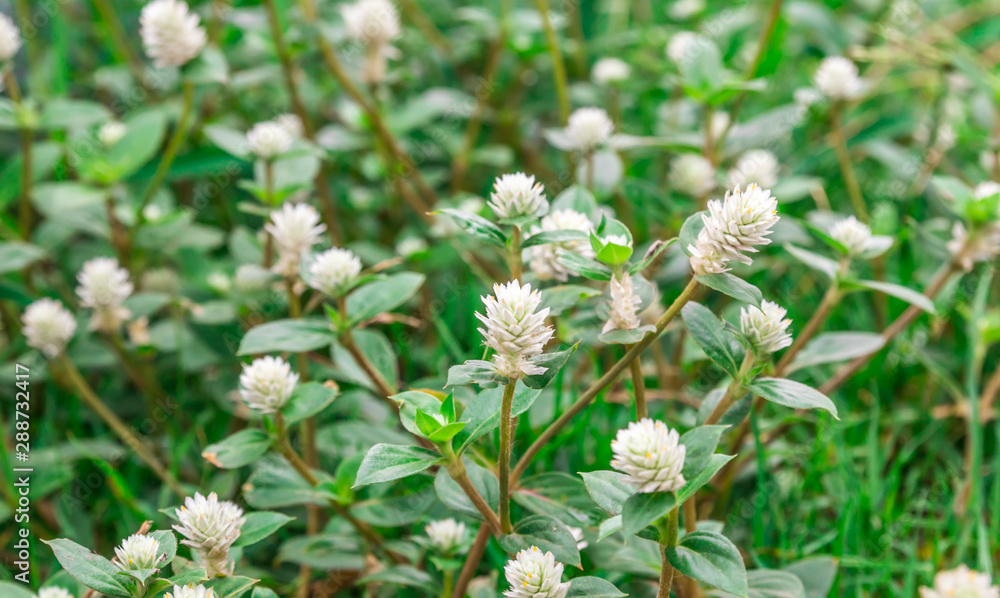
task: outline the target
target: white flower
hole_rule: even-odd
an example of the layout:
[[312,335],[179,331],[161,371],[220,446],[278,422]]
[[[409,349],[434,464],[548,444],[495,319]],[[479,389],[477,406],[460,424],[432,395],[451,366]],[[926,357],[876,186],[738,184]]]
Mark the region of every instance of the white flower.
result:
[[127,131],[126,125],[118,120],[113,120],[105,123],[99,128],[97,135],[98,139],[105,147],[109,148],[115,145],[123,138]]
[[920,587],[920,598],[1000,598],[1000,587],[992,585],[988,574],[972,571],[964,564],[953,570],[939,572],[935,575],[933,587]]
[[669,429],[663,422],[645,418],[638,422],[631,422],[627,428],[620,429],[611,444],[614,456],[610,466],[628,475],[628,482],[637,488],[639,493],[667,492],[676,491],[685,485],[686,481],[682,473],[687,448],[680,444],[678,431]]
[[183,65],[198,55],[207,42],[205,30],[200,26],[200,18],[189,10],[188,6],[183,0],[154,0],[143,8],[140,17],[140,33],[146,53],[158,68]]
[[753,150],[744,154],[737,162],[734,168],[729,171],[729,187],[741,187],[751,183],[755,183],[763,187],[770,187],[777,184],[779,164],[774,154],[766,150]]
[[128,271],[120,267],[116,258],[95,258],[85,263],[77,277],[80,286],[76,289],[81,301],[81,306],[93,309],[94,313],[89,328],[109,333],[117,331],[124,320],[128,319],[130,311],[122,305],[135,289],[130,281]]
[[481,297],[486,309],[486,316],[477,312],[476,316],[486,327],[478,330],[486,338],[486,344],[495,351],[494,362],[496,372],[513,380],[525,375],[535,375],[544,373],[546,368],[529,363],[528,358],[541,354],[544,346],[553,336],[554,330],[544,323],[550,308],[536,311],[542,297],[538,290],[532,290],[530,284],[520,285],[519,281],[513,280],[504,285],[498,283],[494,285],[494,296]]
[[233,282],[226,273],[219,271],[209,273],[206,277],[206,283],[211,289],[220,294],[227,294],[232,288]]
[[627,273],[622,273],[620,278],[613,275],[609,284],[611,302],[610,307],[610,315],[602,330],[603,334],[615,330],[628,330],[638,328],[640,324],[637,315],[639,310],[640,298],[635,294],[631,276]]
[[267,356],[255,360],[250,364],[244,364],[240,379],[240,394],[245,403],[251,408],[266,413],[272,413],[279,410],[285,405],[292,395],[299,379],[299,375],[291,371],[290,365],[280,358],[271,356]]
[[407,237],[398,242],[396,246],[396,251],[401,257],[408,258],[425,251],[428,249],[427,241],[419,237]]
[[[174,511],[181,524],[172,526],[184,539],[182,543],[192,547],[206,567],[208,577],[231,574],[235,564],[228,557],[228,551],[240,535],[241,528],[245,521],[242,509],[230,501],[220,501],[214,492],[206,497],[197,492],[193,497],[185,498],[185,505]],[[181,598],[189,595],[178,595],[174,598]]]
[[59,355],[73,336],[76,330],[76,322],[70,312],[58,301],[47,298],[43,298],[29,305],[25,310],[22,317],[23,326],[22,331],[29,346],[41,351],[50,359]]
[[311,279],[310,285],[330,297],[337,297],[347,290],[357,280],[362,268],[361,260],[350,250],[334,247],[318,255],[315,260],[310,266],[309,271]]
[[677,0],[668,6],[668,13],[671,18],[677,20],[686,20],[702,12],[706,7],[705,0]]
[[700,34],[687,31],[676,33],[669,41],[666,51],[668,57],[676,64],[678,64],[685,60],[692,54],[695,47],[700,44],[712,43],[710,39]]
[[255,124],[248,132],[246,136],[248,146],[257,157],[267,160],[286,152],[291,146],[293,138],[289,131],[287,126],[275,121],[266,121]]
[[1000,184],[992,181],[986,181],[977,185],[974,190],[974,195],[977,200],[985,199],[994,195],[1000,193]]
[[750,342],[756,352],[763,354],[769,354],[792,344],[792,335],[786,331],[792,320],[786,318],[787,311],[776,303],[764,300],[759,309],[755,306],[749,306],[741,308],[740,326],[743,334]]
[[[528,248],[525,252],[532,272],[541,280],[555,279],[561,282],[567,281],[569,276],[577,274],[573,270],[560,262],[559,257],[568,253],[573,253],[590,258],[594,256],[594,252],[588,240],[576,240],[556,243],[548,243]],[[539,226],[533,226],[530,232],[532,236],[544,232],[564,230],[576,230],[586,233],[593,231],[593,226],[587,216],[573,210],[557,210],[543,217]]]
[[391,0],[359,0],[342,6],[342,14],[348,34],[357,41],[367,43],[386,43],[400,36],[401,30],[397,7]]
[[854,216],[850,216],[835,223],[829,230],[830,237],[844,246],[847,250],[849,256],[857,256],[866,250],[872,237],[871,229],[865,224],[859,221]]
[[464,523],[457,522],[452,518],[434,521],[425,527],[425,531],[432,545],[441,552],[446,554],[451,552],[458,548],[464,542],[466,533],[466,528]]
[[165,594],[164,598],[216,598],[214,591],[200,584],[196,586],[192,583],[185,586],[180,586],[174,585],[172,591]]
[[7,61],[17,54],[22,44],[22,39],[19,29],[10,17],[5,14],[0,13],[0,62]]
[[272,235],[279,251],[279,259],[273,270],[287,276],[293,276],[297,275],[302,252],[308,250],[319,241],[321,235],[326,229],[325,225],[320,223],[320,214],[311,206],[304,203],[285,203],[282,208],[271,212],[271,222],[265,226],[265,230]]
[[624,61],[615,57],[607,57],[599,60],[595,63],[592,69],[591,77],[595,84],[602,86],[606,86],[624,81],[628,79],[631,73],[631,67]]
[[56,586],[51,586],[40,589],[35,598],[75,598],[72,594],[64,588]]
[[707,207],[708,215],[702,215],[704,226],[697,238],[696,245],[687,247],[692,256],[692,266],[696,275],[724,271],[726,261],[737,261],[749,265],[753,261],[743,252],[756,252],[755,246],[770,244],[767,236],[778,219],[777,212],[777,200],[767,191],[752,183],[744,192],[738,187],[726,193],[724,201],[715,200],[709,201]]
[[675,159],[671,164],[669,177],[671,185],[677,190],[693,197],[700,197],[711,191],[716,185],[714,178],[714,167],[709,160],[698,154],[683,154]]
[[838,56],[824,58],[814,76],[814,86],[824,95],[835,100],[851,100],[859,98],[864,92],[867,86],[865,81],[859,77],[857,66],[847,58]]
[[817,89],[810,87],[802,87],[795,90],[794,89],[793,96],[794,101],[801,106],[807,108],[821,101],[823,96]]
[[300,139],[304,134],[304,127],[302,121],[298,115],[290,113],[286,113],[278,116],[273,121],[282,126],[293,139]]
[[571,114],[568,120],[566,132],[578,150],[588,154],[606,143],[614,131],[614,125],[606,111],[599,108],[588,107],[578,109]]
[[724,273],[730,269],[725,265],[728,259],[716,244],[712,243],[708,232],[703,228],[699,233],[695,245],[689,245],[688,250],[691,255],[690,262],[693,273],[696,275]]
[[159,542],[153,536],[142,534],[134,534],[125,539],[120,546],[115,548],[116,559],[115,564],[120,568],[125,570],[158,569],[161,557],[166,556],[161,554]]
[[561,582],[564,566],[560,563],[556,562],[551,552],[543,552],[533,545],[530,549],[520,550],[514,558],[505,565],[504,573],[507,581],[511,587],[503,593],[506,598],[564,598],[567,594],[570,584]]
[[521,172],[499,176],[494,183],[494,190],[488,203],[498,217],[511,219],[534,216],[540,216],[548,210],[548,203],[544,193],[544,185],[535,182],[535,177],[527,175]]
[[946,248],[960,266],[967,272],[972,270],[974,263],[990,261],[1000,253],[1000,225],[995,224],[979,228],[971,239],[968,232],[962,223],[955,222],[952,232],[953,238],[946,243]]

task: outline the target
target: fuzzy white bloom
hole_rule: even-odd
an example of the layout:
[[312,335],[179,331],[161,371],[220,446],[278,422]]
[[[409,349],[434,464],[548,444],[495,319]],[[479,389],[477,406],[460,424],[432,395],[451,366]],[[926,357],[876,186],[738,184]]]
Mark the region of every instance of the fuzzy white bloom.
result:
[[464,523],[458,522],[452,518],[434,521],[425,527],[425,531],[432,545],[437,549],[443,553],[449,553],[461,546],[465,539],[466,533],[466,527]]
[[27,341],[28,345],[40,351],[50,359],[56,357],[63,351],[76,330],[76,322],[71,313],[59,301],[46,298],[31,303],[25,310],[22,317],[23,326],[22,331]]
[[544,193],[544,186],[539,182],[535,183],[535,177],[527,175],[521,172],[510,174],[504,174],[496,179],[488,204],[499,218],[516,218],[542,215],[548,210],[548,203]]
[[939,572],[935,575],[933,587],[920,587],[920,598],[1000,598],[1000,587],[992,584],[988,574],[972,571],[964,564],[953,570]]
[[787,311],[774,302],[763,300],[760,308],[751,305],[741,308],[740,325],[743,335],[749,340],[755,351],[761,354],[769,354],[792,344],[792,335],[786,331],[791,323],[791,319],[786,318]]
[[859,98],[864,92],[866,88],[866,82],[860,78],[857,66],[847,58],[839,56],[832,56],[824,59],[821,63],[814,76],[814,85],[825,96],[835,100],[851,100]]
[[180,586],[174,585],[172,591],[165,594],[164,598],[216,598],[217,594],[211,589],[201,585],[189,584],[185,586]]
[[700,44],[711,43],[711,40],[700,34],[687,31],[676,33],[669,41],[666,51],[667,55],[676,65],[687,59],[692,54],[695,47]]
[[857,256],[866,250],[871,240],[872,236],[871,229],[865,224],[861,222],[854,216],[850,216],[835,223],[829,230],[830,237],[844,246],[847,250],[849,256]]
[[200,25],[200,20],[197,14],[190,12],[188,4],[181,0],[154,0],[143,8],[140,17],[140,33],[146,53],[158,68],[183,65],[198,55],[207,42],[206,32]]
[[975,263],[989,261],[1000,255],[1000,225],[984,226],[971,238],[963,223],[955,222],[952,231],[952,239],[946,243],[946,248],[960,266],[966,271],[971,271]]
[[160,544],[153,536],[142,534],[134,534],[125,539],[120,546],[115,548],[116,559],[115,564],[123,570],[158,569],[160,560],[164,555],[160,553]]
[[401,29],[398,11],[394,2],[390,0],[359,0],[342,6],[342,14],[348,34],[357,41],[367,43],[386,43],[400,36]]
[[722,273],[730,270],[726,264],[729,260],[717,245],[712,242],[709,234],[704,228],[699,233],[695,245],[689,245],[687,250],[691,253],[690,262],[693,273],[697,275]]
[[257,157],[267,160],[286,152],[291,146],[293,138],[287,126],[275,121],[266,121],[255,124],[248,132],[246,136],[248,146]]
[[71,593],[62,587],[54,586],[44,588],[40,589],[35,598],[75,598]]
[[823,100],[823,95],[817,89],[810,87],[801,87],[793,91],[793,100],[799,105],[807,108]]
[[181,524],[172,526],[184,539],[182,543],[192,547],[206,567],[207,574],[209,578],[219,575],[230,575],[235,565],[228,557],[228,551],[239,537],[245,520],[242,509],[230,501],[219,501],[217,494],[213,492],[206,497],[198,493],[191,497],[186,498],[183,506],[175,510],[175,515]]
[[402,257],[409,258],[428,249],[427,241],[419,237],[407,237],[398,242],[396,246],[396,252]]
[[[560,262],[559,257],[568,253],[573,253],[590,258],[594,256],[594,252],[588,240],[576,240],[556,243],[548,243],[528,248],[525,252],[531,271],[541,280],[553,279],[562,282],[567,281],[569,276],[577,274],[573,270]],[[555,211],[543,217],[539,226],[533,226],[530,232],[532,236],[540,233],[564,230],[577,230],[588,234],[594,227],[586,215],[569,209]]]
[[514,559],[509,560],[504,569],[506,579],[511,587],[503,593],[506,598],[563,598],[567,595],[570,584],[561,582],[564,566],[560,563],[556,562],[551,552],[543,552],[533,545],[530,549],[525,549],[518,552]]
[[671,164],[669,176],[670,183],[676,190],[694,197],[699,197],[711,191],[716,185],[714,178],[714,168],[709,160],[698,154],[683,154],[675,159]]
[[292,395],[299,379],[299,375],[291,371],[290,365],[279,357],[267,356],[255,360],[250,364],[244,364],[240,379],[240,394],[245,403],[251,408],[258,410],[263,413],[272,413],[279,410],[285,405]]
[[606,111],[599,108],[587,107],[575,110],[569,117],[566,132],[578,150],[587,153],[592,152],[606,143],[614,131],[614,125]]
[[302,252],[309,249],[318,242],[322,233],[326,230],[326,226],[320,223],[320,214],[311,206],[304,203],[285,203],[282,208],[271,212],[271,221],[264,229],[272,235],[279,251],[279,259],[273,270],[289,277],[297,275]]
[[0,62],[7,61],[17,54],[22,45],[22,40],[19,28],[15,24],[12,19],[5,14],[0,13]]
[[123,123],[116,120],[105,122],[98,130],[97,137],[101,144],[108,148],[115,145],[123,138],[127,131],[127,126]]
[[705,0],[678,0],[668,5],[668,14],[672,19],[679,20],[686,20],[702,12],[706,7]]
[[330,297],[337,297],[345,291],[357,280],[362,268],[361,260],[350,250],[334,247],[318,255],[310,267],[311,286]]
[[602,330],[603,334],[615,330],[631,330],[639,327],[640,323],[637,315],[639,310],[640,298],[634,291],[632,279],[628,273],[623,272],[620,277],[613,276],[609,282],[610,299],[610,315]]
[[1000,193],[1000,183],[992,181],[986,181],[977,185],[974,190],[974,195],[976,199],[984,199],[997,194]]
[[124,301],[130,296],[135,288],[130,281],[128,271],[120,267],[116,258],[95,258],[85,263],[77,277],[80,284],[76,291],[81,301],[81,306],[93,309],[94,313],[89,328],[110,333],[117,331],[121,325],[130,315],[129,310],[123,306]]
[[293,139],[300,139],[304,134],[304,126],[299,116],[291,113],[287,113],[277,116],[273,121],[282,126]]
[[545,372],[546,368],[529,363],[528,358],[541,354],[544,346],[553,336],[554,330],[544,322],[550,310],[546,308],[536,312],[542,297],[538,290],[532,290],[530,284],[521,285],[516,279],[504,284],[494,284],[494,296],[481,297],[486,309],[486,316],[477,312],[476,316],[486,327],[478,330],[486,338],[486,344],[495,351],[494,366],[497,373],[513,380],[526,375],[537,375]]
[[776,199],[769,192],[752,183],[746,190],[742,191],[737,187],[726,193],[724,201],[710,200],[707,206],[708,215],[702,215],[704,226],[697,238],[696,245],[687,247],[692,256],[692,267],[696,275],[725,271],[725,261],[737,261],[749,265],[753,261],[743,252],[757,252],[756,246],[771,243],[767,236],[778,219]]
[[755,183],[763,187],[771,187],[777,183],[779,166],[778,160],[769,150],[753,150],[744,154],[737,162],[733,169],[729,170],[729,187],[741,187],[751,183]]
[[592,68],[591,77],[595,84],[602,86],[606,86],[624,81],[630,77],[631,71],[631,67],[624,60],[614,57],[606,57],[597,61]]
[[614,456],[610,466],[630,476],[627,481],[641,493],[666,492],[676,491],[684,486],[686,481],[682,474],[686,453],[686,447],[680,443],[678,431],[670,429],[661,421],[645,418],[638,422],[631,422],[627,428],[620,429],[611,444]]

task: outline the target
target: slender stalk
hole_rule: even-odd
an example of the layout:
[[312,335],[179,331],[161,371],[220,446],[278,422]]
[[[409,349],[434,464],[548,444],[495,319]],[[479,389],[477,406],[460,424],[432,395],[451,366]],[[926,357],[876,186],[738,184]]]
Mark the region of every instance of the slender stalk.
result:
[[842,125],[842,115],[844,104],[838,101],[833,104],[831,111],[831,132],[841,171],[853,208],[856,217],[860,220],[867,223],[870,219],[851,159]]
[[265,195],[267,205],[274,205],[274,161],[271,157],[264,161]]
[[508,262],[511,279],[520,281],[523,268],[521,250],[521,244],[522,234],[519,226],[513,226],[508,258]]
[[602,391],[613,383],[629,364],[657,339],[666,327],[680,312],[684,305],[688,302],[699,285],[696,279],[692,278],[684,289],[657,322],[655,331],[649,333],[627,351],[625,355],[597,380],[591,384],[565,412],[544,430],[540,436],[530,445],[518,462],[511,476],[511,486],[515,485],[526,470],[531,461],[556,435]]
[[646,400],[645,384],[641,367],[641,360],[637,358],[630,363],[630,368],[632,379],[635,398],[636,420],[642,420],[648,416],[648,412]]
[[500,448],[499,463],[500,517],[503,533],[508,534],[512,532],[509,501],[510,497],[510,474],[509,476],[513,430],[514,425],[511,419],[513,397],[516,384],[512,382],[505,386],[502,399],[500,417]]
[[92,0],[95,7],[108,28],[113,46],[120,59],[126,64],[133,78],[137,84],[142,84],[144,79],[144,70],[141,62],[129,44],[127,35],[115,9],[108,0]]
[[562,53],[557,35],[551,20],[547,0],[535,0],[535,5],[541,17],[553,65],[553,74],[560,114],[561,121],[563,125],[567,124],[570,113],[570,104],[566,71]]
[[726,392],[706,419],[704,425],[714,425],[720,420],[734,403],[743,396],[745,379],[755,362],[755,357],[753,352],[748,350],[745,355],[739,371],[734,377],[727,388]]
[[486,525],[481,525],[478,530],[473,543],[450,598],[464,598],[469,584],[475,574],[478,565],[481,561],[491,535],[490,528]]
[[462,489],[476,508],[484,518],[486,525],[493,534],[499,536],[503,534],[501,520],[474,486],[469,478],[463,462],[457,457],[453,456],[450,461],[447,467],[448,473],[453,479]]
[[586,176],[585,184],[588,190],[594,191],[594,152],[589,152],[584,156],[585,166],[585,178]]
[[667,549],[676,546],[678,534],[678,509],[674,508],[668,515],[665,529],[661,530],[660,548],[661,556],[661,569],[660,580],[657,594],[657,598],[669,598],[674,576],[674,568],[667,558]]
[[[26,126],[21,126],[20,133],[22,161],[21,166],[21,189],[19,209],[19,231],[25,240],[31,240],[32,214],[31,198],[33,182],[33,147],[34,133],[32,129]],[[10,97],[19,113],[23,107],[23,97],[17,79],[14,74],[12,64],[8,63],[3,72],[3,77]]]

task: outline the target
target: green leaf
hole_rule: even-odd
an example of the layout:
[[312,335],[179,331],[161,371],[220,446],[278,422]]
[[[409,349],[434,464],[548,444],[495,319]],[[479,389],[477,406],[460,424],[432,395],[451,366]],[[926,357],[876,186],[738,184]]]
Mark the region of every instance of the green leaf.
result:
[[539,374],[524,376],[522,380],[525,386],[535,389],[543,389],[555,376],[559,372],[579,346],[579,342],[565,350],[542,354],[528,359],[534,365],[546,368],[544,372]]
[[600,508],[612,515],[618,515],[622,513],[623,506],[629,498],[636,494],[636,488],[627,482],[629,476],[615,471],[597,471],[580,473],[586,488],[591,497]]
[[231,469],[238,468],[253,462],[266,453],[273,441],[265,431],[258,429],[244,429],[230,436],[219,442],[209,445],[202,453],[202,457],[214,465],[224,469]]
[[213,45],[206,45],[199,53],[197,57],[182,68],[182,76],[186,81],[196,84],[226,84],[229,79],[229,68],[224,53],[217,47]]
[[760,378],[747,385],[748,389],[769,401],[792,408],[803,409],[823,409],[832,414],[835,418],[839,419],[836,406],[829,398],[815,389],[801,383],[786,379],[772,378]]
[[150,532],[147,534],[158,541],[161,553],[164,558],[158,563],[161,569],[170,563],[176,557],[177,547],[177,541],[173,532],[169,530],[159,530]]
[[35,598],[35,593],[22,583],[17,583],[0,581],[0,593],[6,598]]
[[253,579],[237,576],[229,576],[231,577],[218,578],[208,581],[204,585],[212,589],[214,595],[218,598],[238,598],[250,590],[258,581]]
[[239,536],[234,545],[238,547],[247,546],[254,544],[263,540],[294,519],[279,512],[267,511],[258,511],[247,514]]
[[815,337],[802,349],[786,372],[790,373],[806,367],[829,363],[843,362],[879,351],[885,344],[885,339],[879,333],[847,331],[843,332],[829,332],[821,334]]
[[131,598],[131,593],[119,575],[120,569],[106,559],[67,539],[55,539],[43,542],[50,546],[61,566],[69,572],[79,582],[99,593],[115,598]]
[[656,240],[646,251],[642,259],[631,265],[628,269],[629,274],[635,275],[647,267],[664,251],[673,244],[678,241],[678,238],[673,238],[666,241]]
[[[474,518],[481,521],[483,517],[462,489],[450,476],[445,468],[440,468],[435,478],[434,487],[437,497],[446,507]],[[463,463],[467,474],[472,484],[491,508],[497,511],[499,503],[499,483],[495,474],[465,457]]]
[[279,598],[276,592],[269,588],[255,587],[251,595],[251,598]]
[[666,555],[670,563],[682,574],[724,591],[744,598],[748,597],[748,586],[746,570],[738,549],[725,537],[720,534],[702,531],[696,531],[683,535],[677,547],[666,547]]
[[266,323],[250,329],[241,340],[237,356],[282,352],[305,352],[328,347],[336,338],[336,334],[331,330],[327,320],[316,318],[308,319],[286,319]]
[[298,385],[289,401],[282,409],[286,424],[291,425],[321,412],[337,398],[340,389],[316,382],[306,382]]
[[296,537],[283,543],[279,551],[279,560],[312,567],[326,571],[356,571],[365,569],[365,557],[357,542],[340,535],[320,534],[320,535]]
[[686,479],[690,479],[698,474],[708,463],[710,458],[714,454],[722,433],[729,427],[722,425],[709,425],[707,426],[700,426],[689,431],[680,437],[680,443],[685,446],[685,457],[682,473]]
[[844,286],[856,286],[881,292],[911,304],[930,314],[936,313],[933,301],[923,294],[898,284],[871,280],[864,280],[860,281],[851,281]]
[[[415,412],[414,422],[418,430],[424,437],[428,437],[439,429],[442,424],[429,415],[422,411],[419,410]],[[440,403],[438,403],[439,408]]]
[[587,576],[573,578],[570,582],[570,586],[566,598],[620,598],[628,595],[618,590],[612,583],[598,577]]
[[39,128],[52,129],[88,128],[111,119],[112,115],[102,104],[93,101],[62,98],[55,98],[46,102],[40,115]]
[[535,246],[552,243],[562,243],[576,241],[586,240],[588,237],[587,233],[579,230],[565,229],[560,230],[542,231],[529,237],[522,243],[521,248],[523,249]]
[[419,588],[433,595],[438,585],[429,573],[407,565],[394,565],[365,576],[356,583],[365,584],[374,582],[407,587]]
[[17,241],[0,243],[0,274],[4,274],[20,270],[32,264],[40,259],[45,255],[45,251],[41,248],[30,244]]
[[798,561],[784,567],[784,571],[794,574],[801,580],[807,598],[826,598],[829,594],[838,571],[838,560],[832,557],[813,557]]
[[633,329],[621,330],[611,330],[607,332],[602,332],[598,337],[599,341],[606,344],[633,344],[640,341],[649,333],[655,331],[655,326],[647,325]]
[[552,552],[555,560],[560,562],[578,567],[582,566],[576,541],[569,529],[559,520],[547,515],[533,515],[519,521],[515,527],[513,533],[502,536],[498,539],[499,544],[507,553],[514,554],[521,550],[531,550],[535,547],[542,552]]
[[480,360],[467,360],[465,363],[449,367],[446,387],[461,386],[475,384],[488,388],[494,387],[498,384],[506,384],[509,380],[496,372],[493,362]]
[[436,431],[429,435],[428,439],[436,443],[441,443],[448,442],[464,428],[466,424],[462,422],[452,422],[441,427]]
[[235,157],[246,160],[250,159],[251,155],[247,141],[244,133],[233,128],[217,124],[204,126],[203,132],[208,139],[220,149]]
[[446,208],[437,211],[452,217],[459,226],[464,230],[475,237],[491,245],[501,248],[506,248],[507,240],[505,235],[501,229],[493,223],[478,215],[454,209]]
[[127,128],[124,136],[102,156],[85,163],[81,169],[88,178],[106,183],[116,182],[132,175],[155,156],[160,147],[166,130],[167,122],[165,114],[158,110],[150,110],[123,121]]
[[621,245],[609,242],[604,244],[602,248],[597,253],[595,257],[600,262],[610,265],[618,265],[626,263],[633,253],[633,247],[626,245]]
[[693,338],[709,357],[713,361],[734,377],[737,373],[741,359],[734,351],[735,337],[725,329],[721,321],[707,308],[697,303],[689,302],[682,310],[682,317]]
[[802,580],[792,573],[780,570],[758,569],[747,572],[748,587],[750,598],[807,598],[805,588]]
[[355,290],[347,299],[347,312],[349,316],[351,326],[385,312],[391,311],[411,298],[423,283],[425,279],[424,275],[410,272],[404,272],[390,276],[383,280],[374,281]]
[[572,252],[564,252],[558,256],[558,261],[572,271],[585,278],[600,281],[606,281],[610,280],[612,273],[610,269],[600,262],[594,259],[584,257]]
[[592,220],[599,217],[598,206],[596,200],[591,192],[583,186],[579,185],[571,185],[562,191],[553,201],[551,205],[551,212],[569,209],[583,214]]
[[406,477],[421,472],[441,461],[440,456],[431,451],[417,447],[379,443],[372,447],[366,455],[359,469],[355,483],[355,487],[390,481]]
[[703,211],[689,216],[685,221],[678,236],[679,242],[683,251],[689,256],[691,255],[688,247],[696,245],[698,235],[704,227],[704,223],[702,216],[707,212]]
[[709,274],[696,276],[697,281],[706,286],[745,303],[755,306],[759,308],[763,300],[763,296],[760,290],[755,286],[729,273],[720,273],[718,274]]
[[668,514],[672,510],[677,507],[676,496],[671,492],[654,492],[652,493],[637,493],[627,499],[622,508],[622,516],[623,532],[628,536],[635,535]]
[[[472,442],[495,429],[499,426],[501,403],[503,388],[497,387],[482,391],[466,407],[460,421],[466,424],[463,430],[454,439],[460,443],[459,454],[468,449]],[[512,404],[512,416],[517,417],[526,412],[542,392],[537,389],[531,389],[519,383],[515,389]]]
[[539,308],[550,308],[550,316],[560,315],[567,310],[579,304],[584,300],[601,294],[600,290],[580,285],[558,285],[541,290],[543,298]]
[[785,249],[794,257],[807,266],[822,273],[832,280],[837,278],[839,267],[836,261],[796,246],[789,243],[785,245]]
[[705,466],[698,471],[693,477],[686,477],[686,485],[676,492],[678,502],[682,503],[686,501],[709,482],[734,456],[718,454],[711,454]]

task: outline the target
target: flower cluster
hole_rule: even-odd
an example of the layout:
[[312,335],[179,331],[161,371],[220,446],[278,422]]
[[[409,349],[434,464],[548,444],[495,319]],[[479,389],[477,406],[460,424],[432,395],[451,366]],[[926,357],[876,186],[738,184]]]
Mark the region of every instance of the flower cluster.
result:
[[51,586],[42,588],[37,592],[36,598],[75,598],[69,591],[61,587],[55,586]]
[[626,62],[618,58],[612,57],[599,59],[594,65],[591,74],[592,81],[600,86],[607,86],[622,82],[628,79],[631,73],[631,68]]
[[857,66],[847,58],[838,56],[824,58],[814,76],[814,84],[820,93],[833,100],[853,100],[859,98],[864,92],[867,86],[865,81],[859,77],[859,72]]
[[22,331],[27,341],[28,345],[40,351],[47,357],[51,359],[56,357],[63,351],[76,330],[77,324],[71,313],[59,301],[46,298],[31,303],[25,310],[22,317],[23,326]]
[[835,223],[829,230],[830,237],[842,245],[846,249],[849,256],[853,257],[859,255],[865,251],[868,247],[872,237],[871,229],[865,224],[861,222],[854,216],[850,216]]
[[634,291],[632,277],[627,273],[623,273],[619,276],[613,276],[609,282],[610,298],[610,315],[602,330],[605,333],[614,330],[631,330],[639,327],[640,323],[638,317],[640,299]]
[[264,413],[272,413],[281,409],[291,397],[299,380],[299,375],[291,371],[290,365],[279,357],[266,356],[255,360],[250,365],[244,365],[240,378],[240,394],[245,403],[251,408]]
[[497,373],[513,381],[525,375],[537,375],[545,372],[546,368],[531,363],[530,358],[541,354],[544,346],[553,336],[554,330],[544,323],[550,308],[537,311],[542,295],[529,284],[521,285],[517,279],[504,284],[494,284],[494,296],[481,297],[486,309],[486,316],[477,312],[476,316],[486,327],[478,330],[486,338],[486,344],[495,351],[494,368]]
[[452,518],[446,518],[448,519],[433,521],[425,527],[425,531],[430,541],[431,545],[444,554],[449,554],[458,548],[464,543],[466,535],[466,526]]
[[760,308],[751,305],[741,308],[741,314],[740,321],[741,331],[758,354],[769,354],[788,346],[792,344],[792,335],[786,331],[792,320],[786,318],[787,311],[774,302],[763,300]]
[[397,8],[391,0],[360,0],[342,6],[342,15],[347,32],[355,41],[365,46],[366,52],[361,74],[363,80],[368,83],[378,83],[385,79],[387,68],[387,59],[396,56],[397,53],[391,42],[400,36],[402,32]]
[[80,285],[76,290],[83,306],[94,310],[94,314],[89,326],[90,330],[97,330],[108,333],[115,333],[130,315],[129,310],[122,305],[135,289],[130,281],[128,271],[120,267],[116,258],[95,258],[84,264],[77,278]]
[[629,483],[637,488],[639,493],[666,492],[676,491],[685,485],[686,481],[682,473],[687,448],[679,442],[679,435],[677,431],[668,428],[663,422],[645,418],[638,422],[631,422],[627,428],[619,430],[611,445],[614,456],[611,466],[627,475]]
[[729,173],[729,186],[734,187],[740,187],[754,183],[766,187],[771,187],[777,183],[778,177],[779,164],[774,154],[766,150],[754,150],[743,154]]
[[140,33],[146,53],[158,68],[182,66],[198,55],[207,43],[206,31],[200,26],[200,18],[190,11],[188,5],[182,0],[154,0],[143,8],[140,17]]
[[115,548],[116,559],[115,564],[123,570],[130,571],[149,569],[157,569],[159,563],[165,555],[161,554],[159,542],[153,536],[142,534],[134,534],[125,539],[120,546]]
[[488,204],[498,217],[505,219],[514,219],[540,216],[546,213],[548,209],[548,202],[544,193],[544,186],[540,183],[535,182],[535,177],[519,172],[500,176],[495,180],[492,192]]
[[164,598],[216,598],[215,591],[202,585],[189,584],[185,586],[180,586],[174,585],[172,591],[165,594]]
[[[553,243],[547,243],[528,248],[525,252],[531,271],[541,280],[553,279],[562,282],[567,281],[569,276],[576,273],[562,262],[558,259],[567,253],[572,253],[589,258],[594,257],[594,252],[589,242],[585,240],[573,240]],[[588,233],[594,229],[587,215],[569,209],[553,211],[541,219],[540,225],[532,227],[530,234],[535,235],[540,233],[567,230],[575,230]]]
[[716,185],[714,178],[715,174],[715,168],[709,160],[698,154],[683,154],[675,159],[671,165],[669,175],[671,185],[676,189],[693,197],[700,197],[710,192]]
[[[240,535],[241,529],[245,521],[242,510],[232,502],[219,500],[217,495],[213,492],[206,497],[198,493],[186,499],[183,506],[175,510],[175,514],[180,523],[172,527],[185,539],[181,542],[191,547],[196,553],[205,566],[209,577],[231,574],[235,565],[229,558],[229,550]],[[198,595],[194,598],[204,598],[204,595]],[[183,598],[180,594],[174,598]]]
[[127,126],[121,122],[114,119],[103,124],[99,129],[97,135],[98,140],[104,146],[108,148],[113,147],[123,138],[127,131]]
[[266,121],[255,124],[247,133],[247,143],[251,152],[259,158],[269,160],[287,151],[291,146],[293,138],[288,126],[276,121]]
[[9,60],[18,52],[22,45],[22,40],[20,31],[13,21],[5,14],[0,13],[0,62]]
[[348,290],[357,280],[362,268],[361,260],[350,250],[334,247],[318,255],[309,268],[311,286],[329,297],[336,298]]
[[264,227],[270,233],[278,247],[279,259],[274,268],[275,271],[285,276],[292,277],[298,274],[302,253],[310,248],[318,242],[322,233],[326,230],[326,226],[320,223],[319,213],[310,205],[303,203],[285,203],[282,208],[271,213],[271,222]]
[[511,587],[503,593],[506,598],[563,598],[567,595],[570,583],[561,581],[564,568],[561,563],[556,562],[551,552],[543,552],[535,546],[517,552],[514,559],[509,560],[504,569],[506,579]]
[[752,183],[742,192],[739,187],[727,192],[723,201],[715,200],[709,201],[707,207],[708,214],[702,214],[703,226],[694,245],[689,246],[692,269],[696,275],[722,272],[727,271],[726,262],[733,261],[749,264],[753,261],[744,252],[757,252],[756,246],[769,244],[771,240],[767,236],[778,219],[777,212],[777,202],[770,192]]
[[1000,598],[1000,586],[992,585],[989,575],[972,571],[964,564],[953,570],[939,572],[935,575],[933,587],[920,587],[920,598]]
[[569,116],[566,132],[576,148],[583,153],[591,153],[606,143],[614,131],[614,125],[606,111],[599,108],[588,107],[578,109]]

